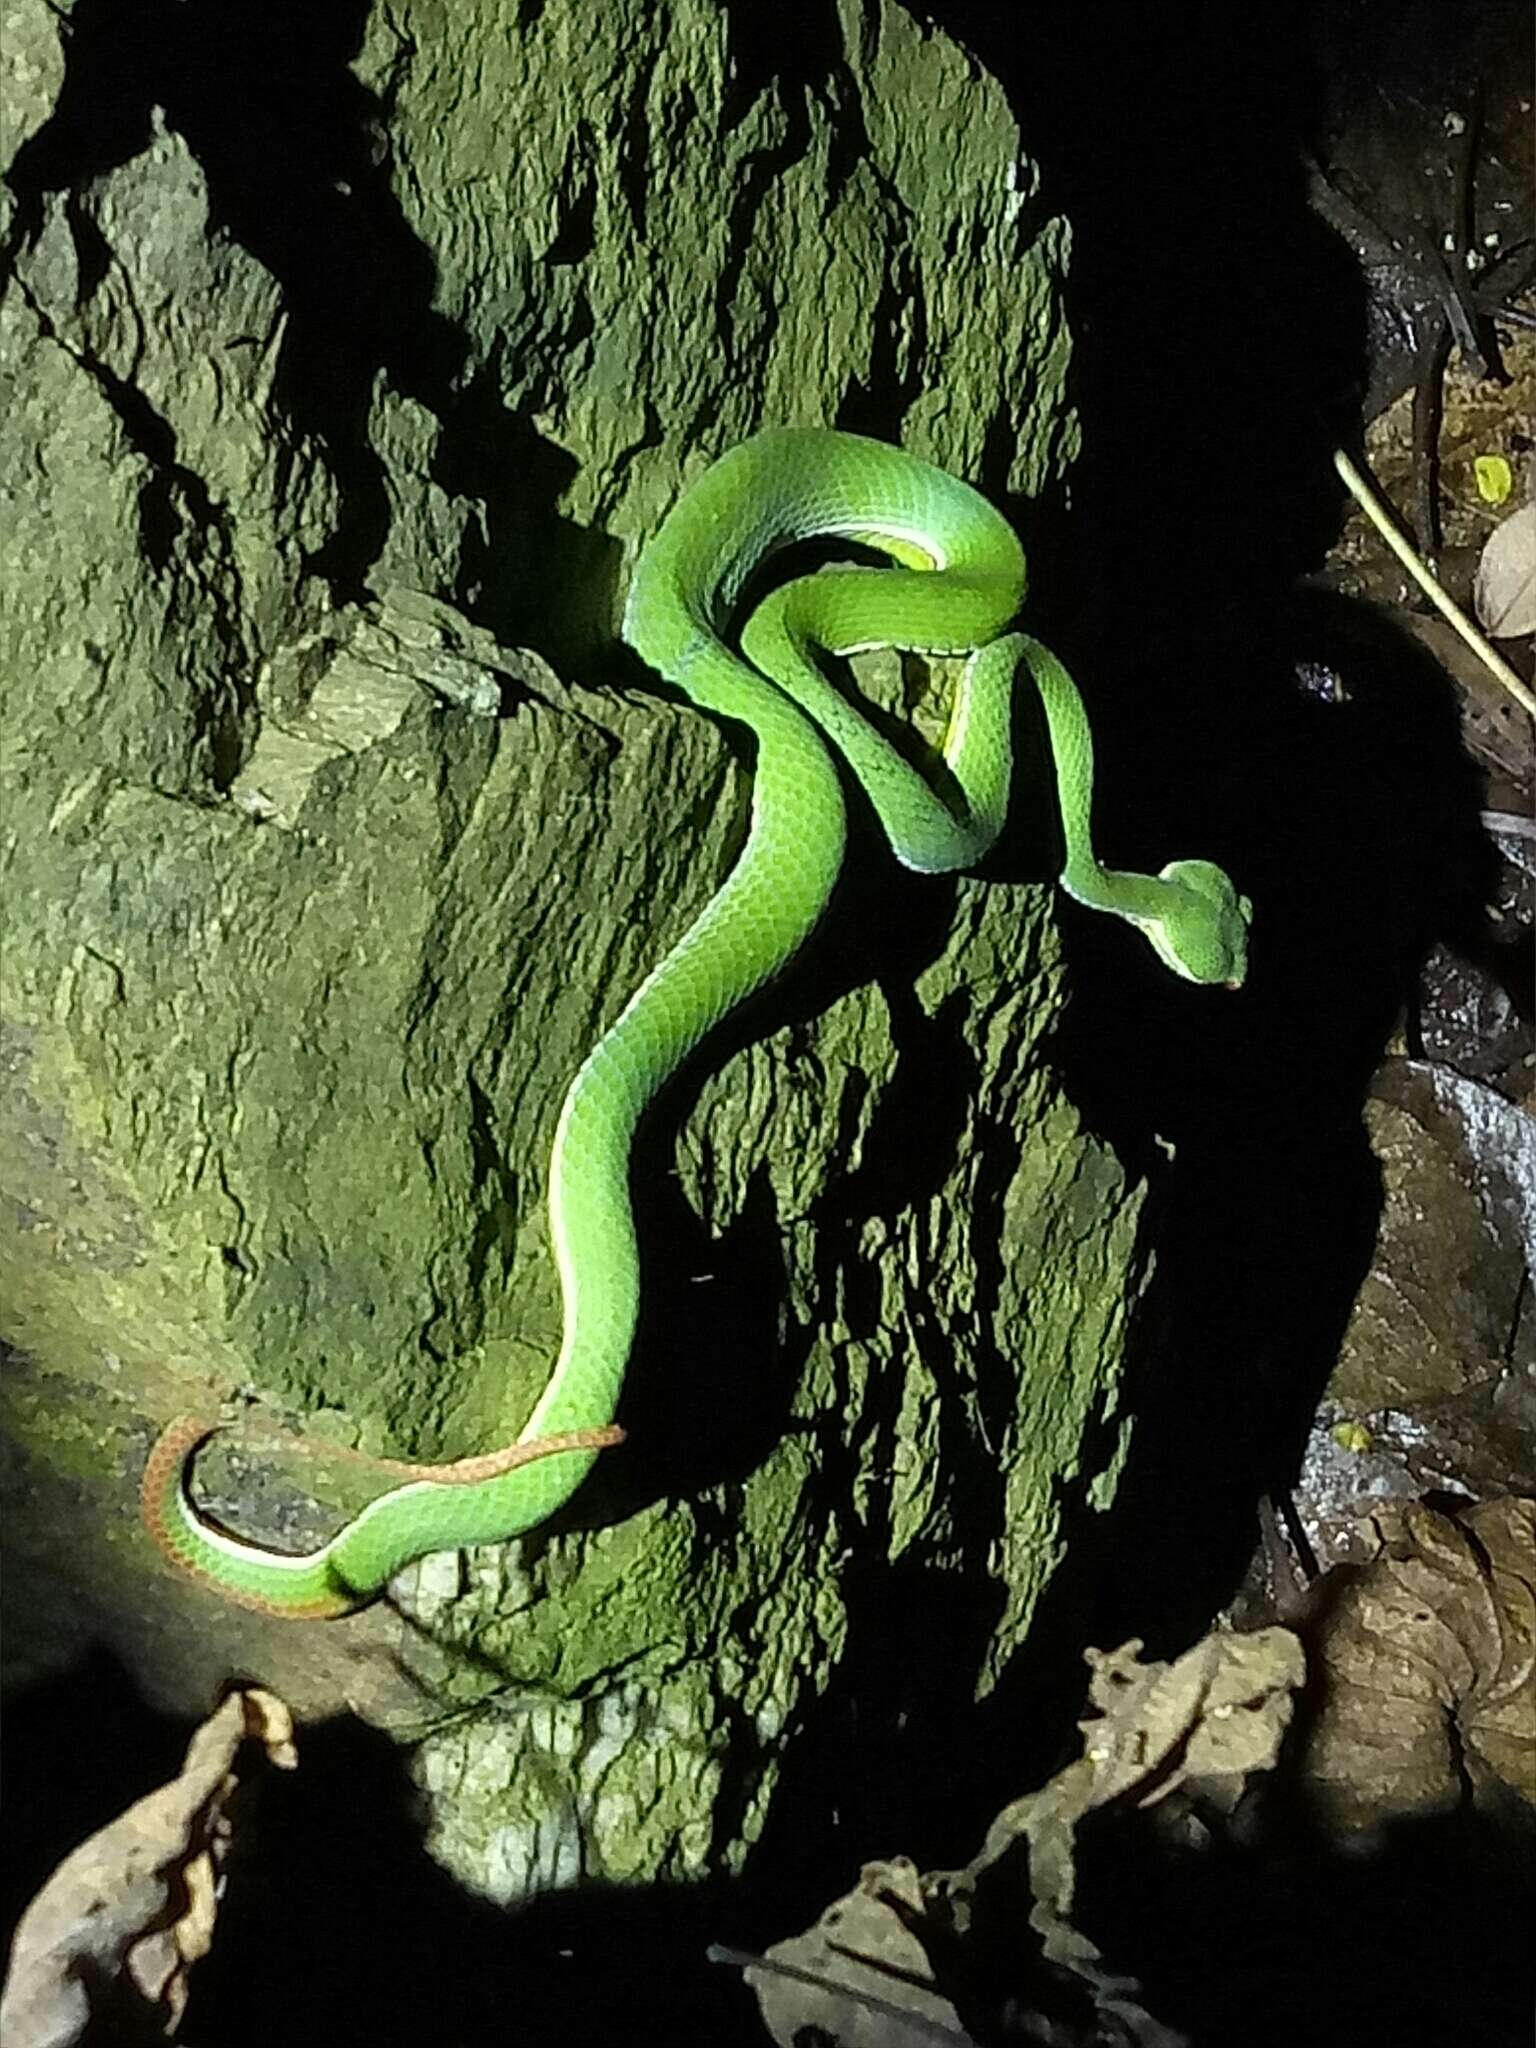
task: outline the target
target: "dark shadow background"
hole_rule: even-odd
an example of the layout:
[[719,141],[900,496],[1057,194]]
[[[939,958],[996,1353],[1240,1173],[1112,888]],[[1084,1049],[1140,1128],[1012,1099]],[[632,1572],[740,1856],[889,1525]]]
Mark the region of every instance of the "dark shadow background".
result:
[[[997,1806],[1061,1762],[1082,1691],[1081,1646],[1139,1635],[1165,1653],[1197,1636],[1243,1574],[1259,1492],[1286,1485],[1370,1253],[1381,1193],[1359,1120],[1366,1083],[1426,947],[1476,932],[1487,882],[1475,776],[1459,749],[1455,704],[1439,673],[1352,608],[1299,593],[1339,527],[1343,502],[1327,458],[1364,389],[1364,307],[1353,261],[1305,209],[1296,152],[1319,103],[1316,25],[1329,14],[1380,23],[1383,48],[1424,10],[1375,0],[1284,0],[1263,8],[951,0],[928,11],[1005,84],[1051,207],[1074,227],[1068,303],[1085,448],[1066,497],[1016,510],[1032,550],[1032,621],[1099,705],[1104,856],[1147,866],[1193,851],[1224,862],[1257,905],[1250,983],[1234,997],[1177,985],[1133,937],[1064,906],[1076,995],[1054,1050],[1086,1119],[1153,1188],[1144,1227],[1158,1257],[1127,1396],[1138,1417],[1133,1458],[1112,1519],[1069,1504],[1068,1556],[1021,1666],[978,1708],[964,1683],[996,1595],[916,1564],[849,1585],[854,1637],[836,1686],[796,1739],[767,1833],[740,1884],[564,1897],[510,1919],[463,1896],[420,1852],[420,1823],[398,1755],[357,1725],[308,1730],[299,1775],[264,1781],[241,1829],[218,1949],[199,1972],[189,2042],[685,2042],[759,2039],[743,1994],[702,1956],[710,1940],[754,1949],[806,1924],[869,1857],[904,1852],[922,1867],[966,1861]],[[463,342],[431,307],[432,268],[387,191],[387,115],[345,70],[365,17],[363,1],[81,0],[59,115],[16,159],[24,235],[45,191],[70,188],[142,148],[154,103],[204,166],[219,223],[283,280],[293,320],[275,403],[324,444],[345,492],[342,517],[316,568],[344,599],[364,588],[389,512],[365,436],[367,395],[379,371],[449,421],[443,481],[487,501],[492,535],[540,537],[526,494],[556,477],[556,457],[510,443],[492,389],[462,383]],[[7,1904],[13,1911],[59,1855],[173,1768],[186,1735],[144,1709],[105,1660],[10,1706]],[[945,896],[897,908],[865,857],[854,859],[836,921],[769,1013],[812,1016],[838,987],[875,973],[892,987],[943,926]],[[707,1297],[651,1311],[645,1355],[686,1360],[706,1328],[738,1358],[750,1391],[776,1268],[749,1216],[739,1244],[709,1247],[720,1280]],[[644,1467],[649,1493],[737,1470],[783,1421],[771,1397],[743,1396],[711,1437],[682,1386],[635,1373],[649,1441],[680,1444],[678,1468]],[[769,71],[824,88],[838,51],[830,0],[798,9],[738,4],[728,11],[745,89]],[[902,1084],[939,1145],[946,1043],[913,1023]],[[648,1222],[648,1249],[687,1271],[689,1222],[663,1213]],[[890,1194],[868,1173],[823,1220],[846,1232]],[[1311,2041],[1328,2043],[1326,1959],[1311,1951]],[[1349,701],[1329,704],[1297,686],[1305,666],[1345,676]],[[1028,825],[998,857],[999,872],[1040,872]],[[600,546],[549,528],[543,568]],[[481,608],[514,637],[517,590]],[[465,565],[465,593],[497,573],[490,558]],[[1353,1978],[1376,1959],[1353,1950],[1335,1966]],[[891,1144],[890,1174],[922,1165]]]

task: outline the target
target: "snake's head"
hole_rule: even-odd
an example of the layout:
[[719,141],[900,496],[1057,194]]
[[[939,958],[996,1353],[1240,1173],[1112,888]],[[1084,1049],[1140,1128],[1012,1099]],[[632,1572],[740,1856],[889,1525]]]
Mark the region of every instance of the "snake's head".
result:
[[1161,960],[1182,978],[1201,984],[1240,988],[1246,974],[1248,928],[1253,913],[1250,901],[1238,893],[1224,870],[1209,861],[1193,859],[1172,861],[1162,868],[1159,878],[1176,890],[1171,906],[1146,933]]

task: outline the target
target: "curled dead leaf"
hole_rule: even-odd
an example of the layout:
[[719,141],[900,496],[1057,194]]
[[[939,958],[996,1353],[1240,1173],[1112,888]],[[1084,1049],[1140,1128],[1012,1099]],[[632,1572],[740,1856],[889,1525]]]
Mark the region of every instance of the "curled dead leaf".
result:
[[1300,1780],[1331,1827],[1353,1833],[1398,1815],[1440,1813],[1492,1802],[1509,1792],[1536,1805],[1536,1501],[1511,1499],[1478,1505],[1451,1515],[1414,1502],[1376,1517],[1382,1548],[1373,1562],[1329,1575],[1339,1581],[1310,1640],[1323,1676],[1323,1700],[1300,1759]]
[[21,2048],[71,2048],[90,2042],[129,2044],[162,2040],[175,2031],[186,2005],[188,1969],[211,1945],[217,1906],[217,1875],[229,1835],[226,1803],[239,1781],[233,1765],[244,1742],[260,1742],[270,1765],[292,1769],[296,1763],[291,1716],[276,1695],[253,1688],[232,1693],[193,1734],[180,1775],[133,1805],[64,1858],[20,1918],[0,1999],[0,2038]]
[[1536,504],[1526,504],[1504,518],[1488,537],[1481,554],[1474,587],[1474,608],[1479,621],[1490,635],[1499,639],[1519,638],[1536,633]]

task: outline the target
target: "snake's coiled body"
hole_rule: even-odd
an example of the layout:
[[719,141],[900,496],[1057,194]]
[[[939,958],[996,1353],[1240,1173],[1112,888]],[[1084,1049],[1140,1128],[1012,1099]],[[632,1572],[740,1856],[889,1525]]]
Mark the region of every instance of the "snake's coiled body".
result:
[[[377,1498],[320,1551],[289,1558],[223,1532],[200,1515],[186,1493],[186,1463],[207,1429],[183,1418],[168,1429],[146,1473],[142,1506],[158,1542],[177,1563],[234,1599],[279,1614],[314,1617],[344,1613],[374,1596],[401,1565],[430,1551],[506,1539],[546,1521],[575,1491],[612,1427],[638,1314],[639,1272],[629,1184],[631,1139],[643,1108],[712,1027],[785,966],[821,917],[841,867],[847,827],[837,754],[864,788],[900,861],[930,873],[974,864],[997,837],[1009,801],[1012,676],[1027,661],[1048,713],[1067,850],[1062,883],[1079,898],[1136,922],[1172,968],[1192,979],[1235,983],[1242,978],[1247,906],[1208,862],[1174,863],[1155,879],[1100,868],[1087,838],[1092,765],[1088,727],[1070,678],[1036,641],[1005,633],[1025,587],[1024,556],[1011,526],[970,487],[893,447],[825,429],[764,432],[717,461],[679,501],[639,559],[624,616],[623,635],[641,658],[707,712],[750,728],[755,745],[750,828],[736,865],[689,931],[645,981],[575,1075],[558,1121],[548,1180],[549,1216],[565,1311],[560,1356],[517,1445],[456,1477],[413,1480]],[[879,646],[969,656],[943,748],[946,794],[940,795],[824,678],[813,657]],[[854,541],[883,552],[896,566],[800,576],[768,595],[745,622],[739,656],[724,639],[738,600],[763,563],[784,546],[824,536]]]

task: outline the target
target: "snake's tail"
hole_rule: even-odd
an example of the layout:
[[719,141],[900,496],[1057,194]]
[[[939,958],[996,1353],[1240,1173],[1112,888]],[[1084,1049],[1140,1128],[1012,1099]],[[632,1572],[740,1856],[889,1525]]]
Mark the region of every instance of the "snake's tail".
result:
[[[357,1533],[373,1510],[421,1487],[465,1488],[485,1486],[535,1462],[581,1453],[583,1472],[595,1452],[624,1440],[624,1430],[611,1425],[528,1439],[481,1456],[434,1466],[360,1456],[372,1466],[408,1477],[411,1482],[382,1496],[327,1544],[309,1553],[289,1554],[270,1549],[227,1531],[195,1506],[187,1488],[195,1454],[221,1426],[197,1415],[182,1415],[167,1425],[151,1450],[140,1481],[141,1519],[161,1552],[179,1571],[238,1605],[279,1619],[334,1619],[349,1614],[373,1598],[390,1573],[348,1572],[347,1560]],[[348,1457],[345,1447],[325,1446],[327,1451]],[[418,1542],[413,1555],[433,1546]]]
[[219,1426],[197,1415],[182,1415],[167,1425],[151,1450],[140,1481],[140,1517],[158,1548],[173,1566],[206,1588],[247,1609],[292,1619],[336,1619],[360,1605],[360,1596],[340,1580],[333,1569],[329,1546],[302,1556],[285,1557],[233,1536],[194,1508],[186,1487],[192,1459]]

